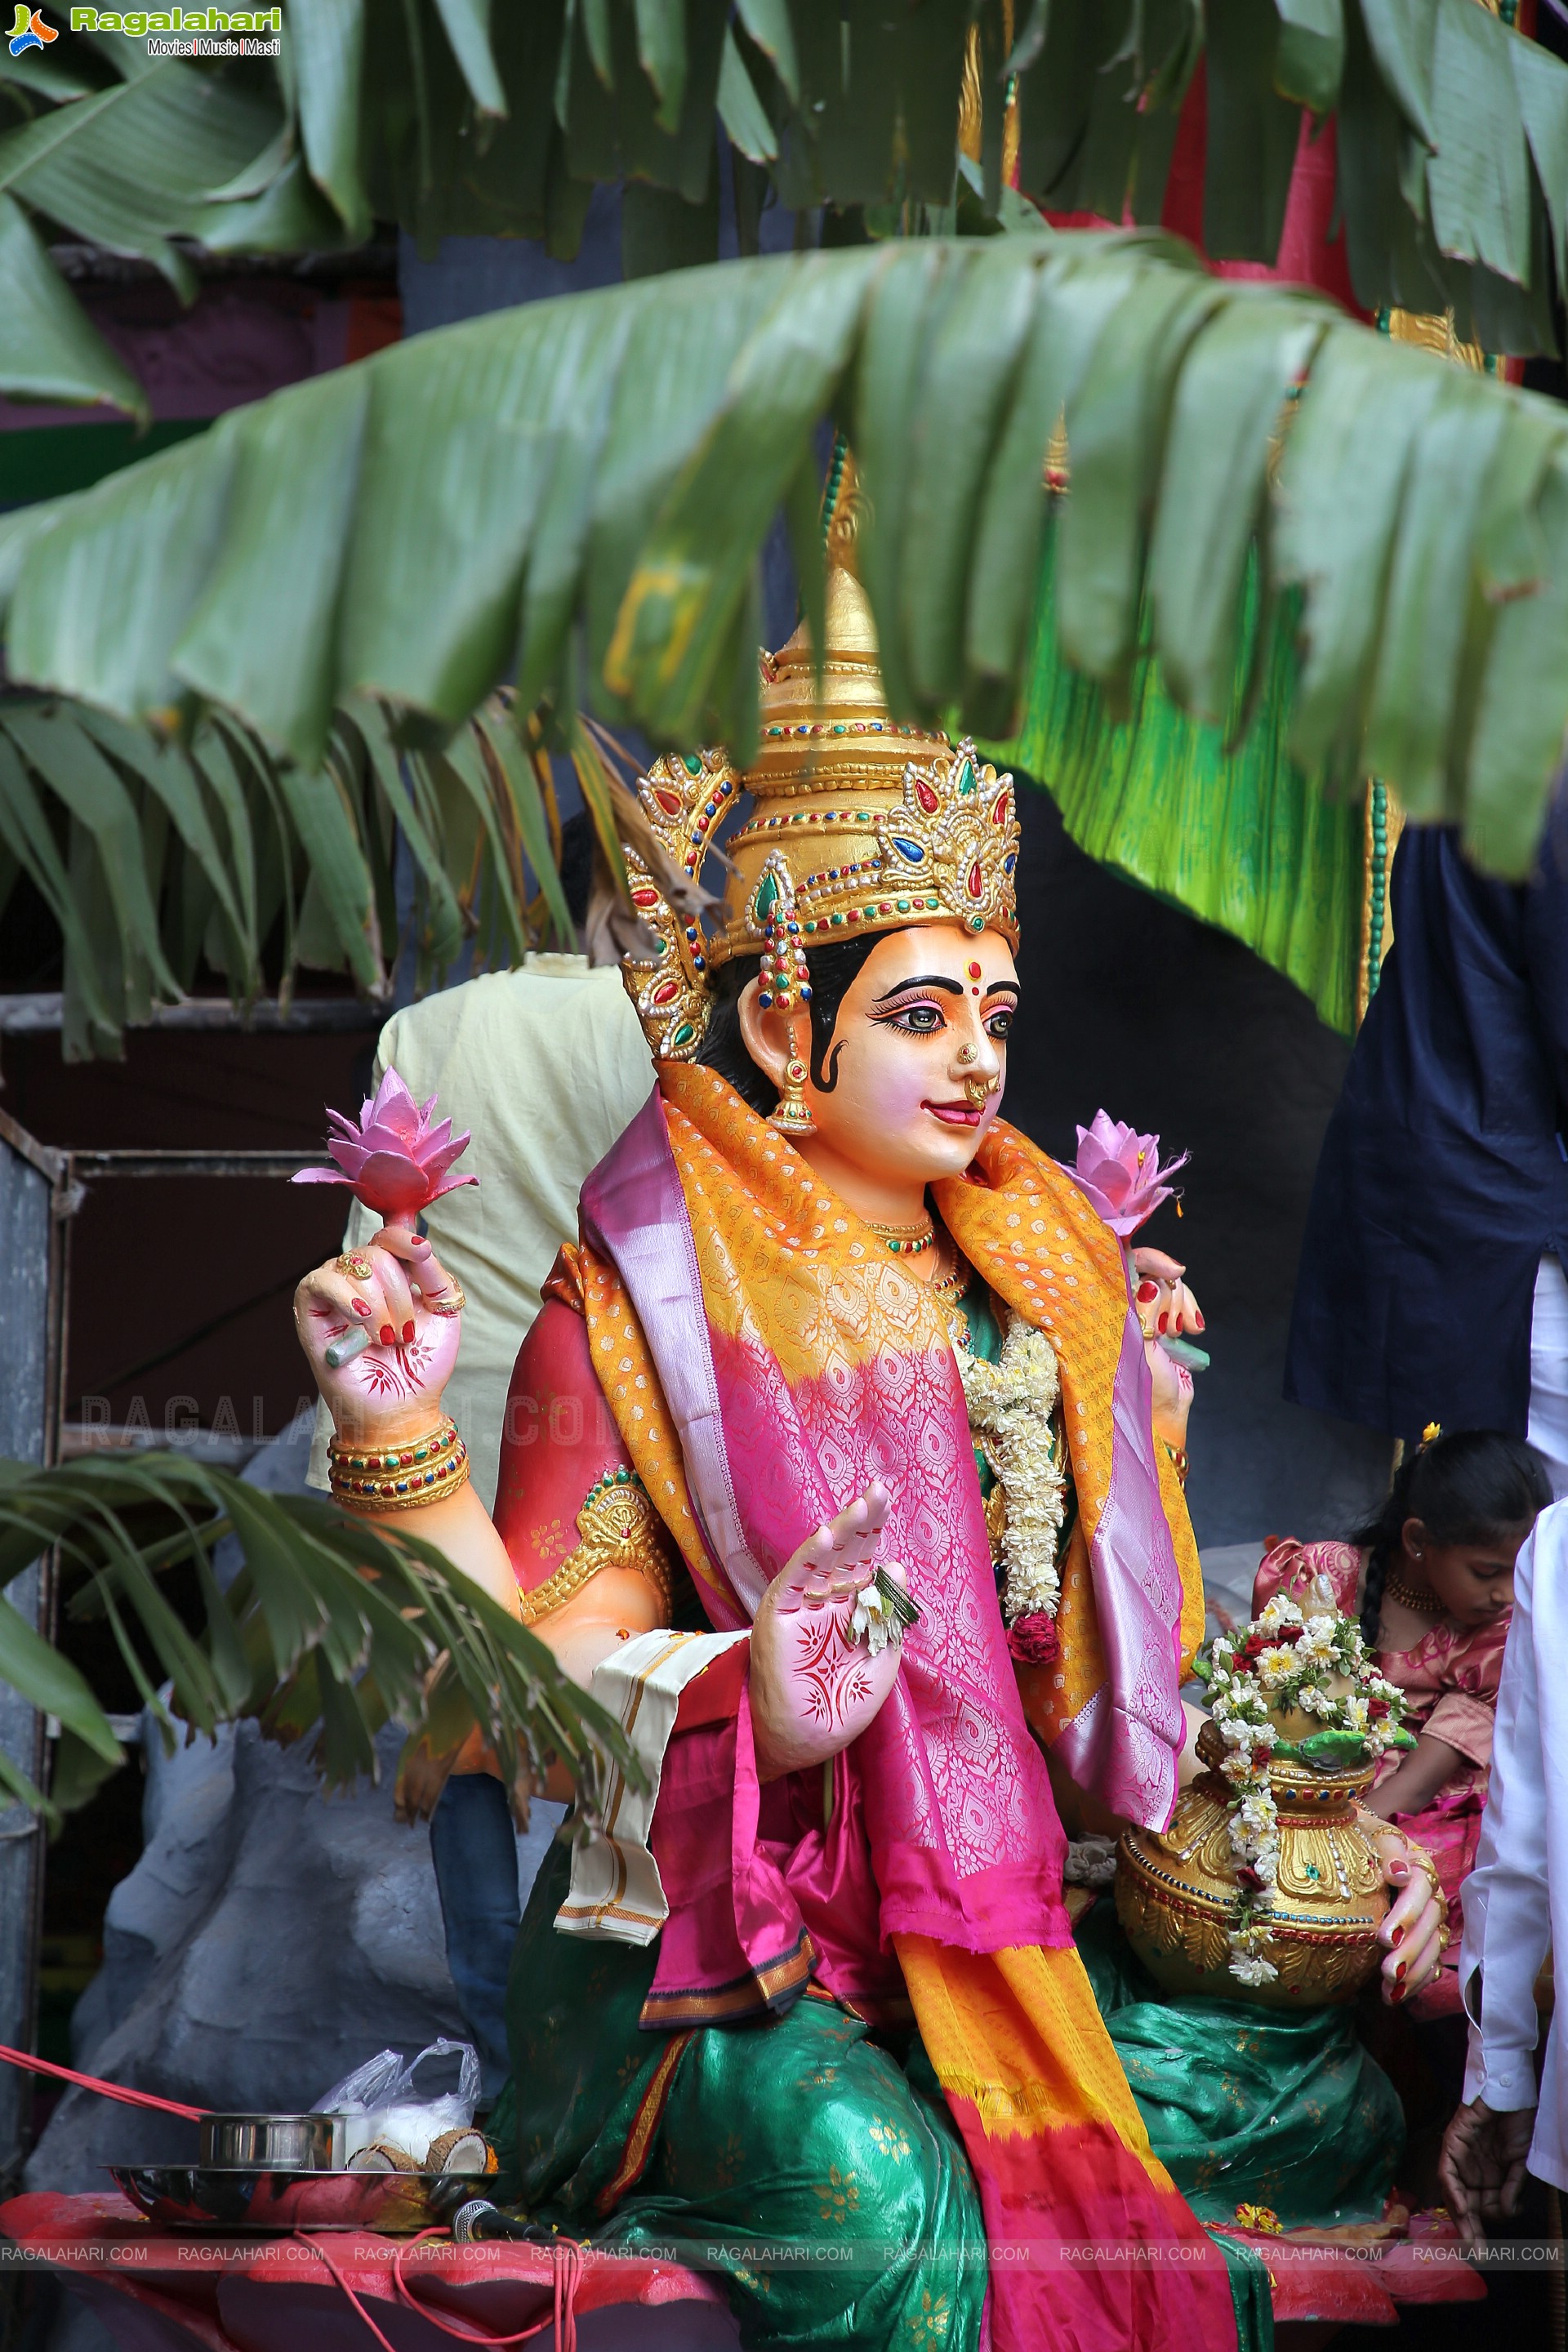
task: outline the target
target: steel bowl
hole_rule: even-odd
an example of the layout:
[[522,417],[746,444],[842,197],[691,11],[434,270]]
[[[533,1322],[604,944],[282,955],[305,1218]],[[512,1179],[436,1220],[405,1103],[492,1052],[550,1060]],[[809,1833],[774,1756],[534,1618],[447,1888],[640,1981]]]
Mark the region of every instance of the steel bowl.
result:
[[199,2165],[203,2169],[244,2169],[289,2172],[337,2170],[344,2164],[344,2120],[341,2115],[310,2114],[207,2114],[200,2125]]

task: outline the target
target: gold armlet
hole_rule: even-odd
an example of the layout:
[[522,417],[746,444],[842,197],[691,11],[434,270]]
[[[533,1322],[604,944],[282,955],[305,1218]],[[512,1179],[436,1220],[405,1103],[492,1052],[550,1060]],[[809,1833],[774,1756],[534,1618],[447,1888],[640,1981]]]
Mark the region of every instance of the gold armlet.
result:
[[647,1576],[658,1590],[667,1621],[673,1611],[673,1593],[661,1522],[636,1473],[623,1468],[597,1481],[575,1517],[581,1541],[542,1584],[520,1595],[522,1622],[531,1624],[571,1600],[601,1570],[609,1568],[634,1570]]

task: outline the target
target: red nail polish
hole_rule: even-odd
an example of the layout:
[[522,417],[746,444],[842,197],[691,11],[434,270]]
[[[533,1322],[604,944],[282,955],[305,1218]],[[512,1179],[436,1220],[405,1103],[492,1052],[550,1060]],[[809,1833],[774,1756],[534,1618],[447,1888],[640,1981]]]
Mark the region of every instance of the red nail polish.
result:
[[379,1338],[382,1345],[390,1346],[395,1343],[396,1335],[393,1326],[389,1323],[384,1323],[380,1328]]
[[1184,1328],[1184,1318],[1179,1315],[1175,1318],[1175,1330],[1178,1335],[1182,1334]]
[[1391,1945],[1395,1948],[1402,1943],[1405,1937],[1405,1931],[1403,1927],[1397,1927],[1392,1931]]
[[1407,1972],[1407,1962],[1401,1961],[1398,1965],[1395,1971],[1395,1978],[1396,1983],[1403,1983]]
[[1205,1318],[1200,1312],[1194,1311],[1194,1326],[1200,1331],[1206,1328]]
[[405,1343],[409,1343],[413,1341],[416,1336],[416,1324],[412,1318],[404,1323],[402,1336]]
[[1162,1313],[1158,1319],[1158,1331],[1163,1334],[1166,1332],[1169,1325],[1170,1318],[1168,1313]]
[[1138,1287],[1136,1295],[1139,1303],[1148,1303],[1157,1296],[1158,1286],[1153,1281],[1144,1280]]
[[350,1312],[363,1318],[368,1318],[371,1313],[369,1303],[356,1297],[349,1302]]

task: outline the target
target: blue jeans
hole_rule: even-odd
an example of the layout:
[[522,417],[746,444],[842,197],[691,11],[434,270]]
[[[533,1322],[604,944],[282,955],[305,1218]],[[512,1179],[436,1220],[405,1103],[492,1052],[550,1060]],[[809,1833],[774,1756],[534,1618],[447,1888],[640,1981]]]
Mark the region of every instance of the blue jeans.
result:
[[493,2097],[508,2070],[505,1998],[510,1958],[521,1918],[518,1843],[502,1783],[486,1772],[454,1775],[446,1783],[431,1823],[431,1847],[445,1928],[448,1966],[467,2028],[481,2059],[484,2098]]

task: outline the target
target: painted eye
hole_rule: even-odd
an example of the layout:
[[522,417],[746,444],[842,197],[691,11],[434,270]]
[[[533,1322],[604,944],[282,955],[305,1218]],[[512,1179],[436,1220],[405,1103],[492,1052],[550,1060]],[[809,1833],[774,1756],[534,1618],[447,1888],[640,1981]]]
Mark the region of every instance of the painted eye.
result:
[[900,1025],[915,1034],[932,1034],[943,1025],[942,1015],[937,1007],[928,1004],[917,1004],[901,1010],[895,1018]]
[[1014,1016],[1012,1008],[1002,1008],[988,1016],[985,1022],[986,1034],[995,1042],[1005,1042],[1009,1036]]

